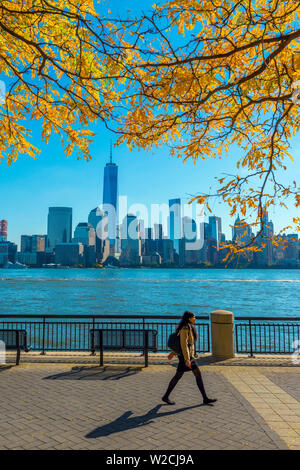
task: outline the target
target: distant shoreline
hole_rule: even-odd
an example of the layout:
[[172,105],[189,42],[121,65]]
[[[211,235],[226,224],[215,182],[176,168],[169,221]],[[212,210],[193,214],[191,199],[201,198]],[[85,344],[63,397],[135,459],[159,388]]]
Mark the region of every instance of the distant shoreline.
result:
[[287,270],[291,269],[296,270],[300,269],[300,266],[292,266],[294,265],[284,266],[281,265],[277,266],[227,266],[229,267],[221,266],[160,266],[136,266],[126,266],[104,267],[101,268],[97,267],[90,267],[68,266],[58,266],[54,267],[38,266],[28,266],[25,268],[10,268],[0,267],[0,270],[3,269],[19,271],[30,269],[36,270],[37,269],[46,269],[50,270],[69,269],[76,269],[85,270],[89,269],[98,270],[112,270],[135,269],[140,269],[145,270],[154,269],[158,270],[160,269],[185,270],[183,269],[200,270],[218,270],[222,269],[227,270],[273,270]]

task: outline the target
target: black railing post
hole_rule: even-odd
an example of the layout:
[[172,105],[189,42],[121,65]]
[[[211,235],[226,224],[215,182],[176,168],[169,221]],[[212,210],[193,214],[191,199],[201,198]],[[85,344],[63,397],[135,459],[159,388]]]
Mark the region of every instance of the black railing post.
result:
[[20,331],[17,330],[16,333],[16,340],[17,352],[16,361],[16,365],[19,365],[20,359],[20,339],[19,334],[20,336]]
[[45,355],[45,323],[46,319],[47,318],[43,317],[43,325],[42,340],[42,350],[41,355]]
[[210,346],[210,323],[208,323],[207,328],[207,338],[208,348],[207,352],[210,352],[211,347]]
[[100,366],[103,366],[103,330],[99,330],[99,341],[100,357]]
[[238,324],[235,324],[235,343],[236,351],[238,354],[239,350],[239,345],[238,330]]
[[249,325],[250,341],[250,357],[254,357],[253,352],[252,336],[252,326],[250,318],[249,321]]
[[[145,330],[145,317],[142,317],[143,325],[143,333]],[[145,355],[145,351],[143,349],[141,356],[144,356]]]
[[91,331],[91,354],[95,354],[95,331],[93,328]]
[[148,367],[148,356],[149,338],[149,332],[148,330],[144,330],[144,347],[145,363],[145,367]]
[[93,332],[92,337],[91,352],[91,355],[95,355],[95,343],[94,339],[95,323],[95,317],[93,317],[93,324],[92,328]]

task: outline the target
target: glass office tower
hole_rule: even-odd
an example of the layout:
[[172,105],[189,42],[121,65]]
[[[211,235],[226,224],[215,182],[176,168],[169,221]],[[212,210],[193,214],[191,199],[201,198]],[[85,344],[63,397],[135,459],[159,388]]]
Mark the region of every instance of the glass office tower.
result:
[[209,224],[210,236],[216,240],[217,244],[217,249],[219,249],[219,246],[221,242],[222,229],[221,218],[216,216],[210,216],[209,219]]
[[72,238],[72,208],[66,207],[50,207],[48,215],[48,227],[47,231],[48,237],[49,248],[53,250],[58,243],[67,243],[71,242]]
[[118,181],[118,166],[112,162],[112,152],[110,155],[110,162],[105,165],[104,172],[103,201],[103,211],[107,214],[108,218],[108,237],[110,244],[110,253],[115,254],[116,233],[117,219],[117,215]]
[[180,239],[182,238],[182,231],[181,208],[181,199],[170,199],[169,202],[169,238],[173,241],[175,253],[179,256]]

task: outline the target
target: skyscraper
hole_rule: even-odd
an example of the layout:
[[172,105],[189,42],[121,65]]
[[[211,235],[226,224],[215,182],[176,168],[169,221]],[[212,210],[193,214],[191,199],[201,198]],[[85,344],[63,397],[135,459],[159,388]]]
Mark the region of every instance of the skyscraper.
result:
[[194,219],[186,216],[181,219],[182,221],[183,237],[180,244],[181,248],[180,255],[180,265],[187,264],[191,264],[199,262],[200,250],[200,243],[197,247],[197,225]]
[[45,235],[32,235],[32,244],[31,249],[32,247],[32,252],[44,252],[46,247],[46,242],[47,236]]
[[21,252],[44,252],[46,247],[46,240],[47,236],[45,235],[21,235]]
[[95,231],[95,241],[96,257],[98,262],[102,262],[105,243],[105,236],[107,221],[107,215],[98,207],[94,208],[89,214],[88,219],[88,223],[92,225]]
[[260,244],[264,245],[260,254],[260,262],[265,265],[269,265],[273,263],[273,249],[272,236],[274,232],[274,228],[273,223],[268,217],[268,213],[266,211],[263,215],[263,218],[261,226],[262,233],[258,240]]
[[103,201],[103,211],[107,214],[108,218],[108,237],[110,244],[110,253],[113,255],[115,252],[116,230],[117,220],[117,216],[118,180],[118,166],[112,162],[112,147],[110,153],[110,162],[105,165],[104,172]]
[[181,209],[181,199],[170,199],[169,202],[169,237],[173,242],[174,247],[175,261],[178,262],[179,260],[179,254],[180,240],[182,237],[182,232]]
[[238,213],[238,215],[232,228],[232,238],[233,242],[244,245],[248,244],[250,241],[252,232],[251,231],[251,227],[245,222],[241,222],[240,218]]
[[140,264],[141,248],[141,243],[139,229],[139,221],[137,217],[133,214],[127,214],[123,221],[122,226],[121,252],[120,261],[123,264]]
[[49,248],[53,250],[58,243],[70,243],[72,239],[72,208],[66,207],[50,207],[48,215],[48,227],[47,232],[48,236]]
[[210,216],[209,219],[209,226],[210,236],[216,240],[217,244],[217,249],[219,249],[219,246],[221,242],[222,231],[221,218],[219,217],[214,216]]
[[91,224],[84,222],[80,222],[77,226],[74,232],[74,236],[72,242],[75,243],[82,243],[83,245],[90,246],[95,246],[95,232],[94,228]]
[[31,252],[32,250],[32,236],[30,235],[21,235],[21,252]]

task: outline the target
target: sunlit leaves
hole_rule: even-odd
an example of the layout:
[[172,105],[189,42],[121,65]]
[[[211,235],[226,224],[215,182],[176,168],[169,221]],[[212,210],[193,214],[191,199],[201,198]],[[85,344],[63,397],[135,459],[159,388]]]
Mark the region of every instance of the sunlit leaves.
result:
[[6,157],[8,166],[16,160],[20,153],[33,157],[37,156],[39,150],[30,144],[29,120],[39,120],[42,125],[42,138],[47,144],[53,132],[60,135],[67,157],[76,149],[78,158],[82,155],[86,160],[90,159],[89,145],[93,134],[88,128],[98,120],[109,120],[119,100],[117,90],[119,76],[114,82],[108,78],[122,68],[114,62],[115,45],[112,39],[112,29],[106,24],[102,25],[94,6],[93,0],[81,0],[74,2],[63,0],[52,2],[41,0],[31,1],[5,0],[0,3],[0,78],[6,82],[6,99],[0,106],[0,160]]
[[[155,7],[155,15],[142,19],[137,27],[148,31],[144,36],[148,49],[140,48],[135,60],[134,76],[128,75],[132,87],[131,104],[135,108],[143,95],[143,107],[147,106],[152,110],[137,122],[134,118],[138,113],[130,110],[121,122],[119,143],[126,142],[130,147],[139,146],[145,149],[167,144],[171,147],[171,155],[195,162],[199,159],[229,156],[232,145],[240,147],[241,156],[237,164],[238,172],[232,170],[233,174],[219,179],[220,185],[212,195],[203,194],[192,199],[209,206],[209,197],[221,196],[223,201],[229,206],[230,215],[235,216],[238,212],[244,217],[252,215],[252,227],[261,232],[263,212],[278,204],[285,208],[287,197],[295,195],[295,206],[299,207],[299,189],[296,184],[284,185],[277,180],[277,172],[287,168],[285,161],[292,158],[289,148],[291,137],[300,130],[300,107],[294,105],[291,99],[293,82],[300,74],[300,26],[299,22],[300,2],[264,0],[259,2],[214,0],[174,0]],[[165,29],[160,35],[158,25],[165,25]]]

